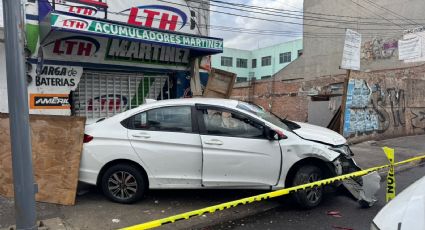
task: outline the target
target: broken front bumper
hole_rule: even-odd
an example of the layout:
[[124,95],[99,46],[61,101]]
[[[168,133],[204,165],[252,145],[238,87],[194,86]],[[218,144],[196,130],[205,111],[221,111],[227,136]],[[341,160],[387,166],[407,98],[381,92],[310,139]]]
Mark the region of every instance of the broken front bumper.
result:
[[[342,183],[347,190],[358,200],[359,204],[363,207],[371,207],[377,200],[375,195],[378,191],[380,187],[380,182],[381,178],[377,171],[364,175],[365,176],[344,180]],[[337,175],[341,175],[358,171],[362,170],[356,163],[352,157],[351,151],[350,149],[350,154],[343,154],[333,162],[335,168],[335,172]]]

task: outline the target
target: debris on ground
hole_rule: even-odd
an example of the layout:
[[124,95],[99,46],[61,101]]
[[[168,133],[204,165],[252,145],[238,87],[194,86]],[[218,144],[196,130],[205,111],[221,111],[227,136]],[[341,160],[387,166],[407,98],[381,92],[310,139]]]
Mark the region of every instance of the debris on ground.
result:
[[342,216],[342,214],[341,216],[339,211],[329,211],[328,210],[327,215],[339,218],[343,217]]

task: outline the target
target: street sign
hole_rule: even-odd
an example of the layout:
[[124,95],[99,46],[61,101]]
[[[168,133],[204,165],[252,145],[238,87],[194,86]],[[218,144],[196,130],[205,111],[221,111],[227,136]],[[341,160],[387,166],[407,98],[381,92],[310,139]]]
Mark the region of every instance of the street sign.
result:
[[355,31],[348,29],[347,28],[345,39],[343,53],[341,67],[342,69],[353,70],[360,70],[360,60],[361,38],[361,34]]

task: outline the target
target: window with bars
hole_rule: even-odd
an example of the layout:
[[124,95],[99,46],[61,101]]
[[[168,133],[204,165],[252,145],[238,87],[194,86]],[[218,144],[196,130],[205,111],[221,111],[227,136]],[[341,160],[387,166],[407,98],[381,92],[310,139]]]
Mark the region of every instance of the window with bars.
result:
[[247,64],[248,60],[246,59],[237,58],[236,61],[236,67],[241,68],[247,68],[248,66]]
[[291,52],[286,52],[284,53],[280,53],[279,59],[279,63],[284,63],[291,62]]
[[252,59],[252,68],[256,68],[257,66],[257,59]]
[[221,66],[233,67],[232,66],[233,59],[232,57],[228,57],[222,56],[221,59]]
[[261,62],[262,66],[270,66],[271,64],[271,56],[265,56],[267,57],[262,57],[262,58]]

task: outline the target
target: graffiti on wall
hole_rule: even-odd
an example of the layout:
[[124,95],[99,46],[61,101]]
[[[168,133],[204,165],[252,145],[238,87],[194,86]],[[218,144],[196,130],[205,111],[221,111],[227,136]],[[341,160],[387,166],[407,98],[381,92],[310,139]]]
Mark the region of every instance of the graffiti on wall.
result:
[[413,127],[414,131],[418,129],[421,129],[425,131],[425,108],[420,108],[422,109],[411,109],[412,116],[411,121],[412,129]]
[[373,132],[383,133],[391,127],[395,128],[404,127],[406,126],[406,120],[405,116],[406,108],[405,90],[393,87],[388,88],[384,88],[378,83],[370,85],[364,80],[358,80],[351,79],[348,86],[346,108],[345,113],[344,132],[344,136],[348,137],[353,135],[366,134]]
[[364,42],[361,48],[361,56],[362,60],[367,60],[367,61],[371,60],[384,59],[389,59],[393,57],[396,57],[398,52],[398,43],[397,39],[391,38],[392,39],[387,39],[375,37],[372,40]]

